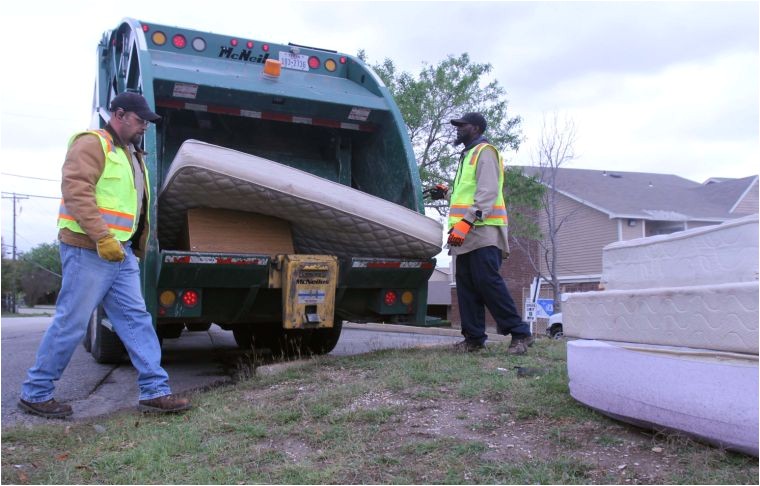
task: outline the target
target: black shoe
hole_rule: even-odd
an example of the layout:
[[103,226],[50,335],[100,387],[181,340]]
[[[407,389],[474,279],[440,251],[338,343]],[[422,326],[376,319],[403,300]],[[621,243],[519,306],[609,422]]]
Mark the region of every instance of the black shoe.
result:
[[44,402],[33,403],[20,399],[18,403],[18,407],[25,412],[47,418],[64,418],[70,416],[73,412],[71,406],[56,402],[54,398]]
[[475,343],[468,341],[466,339],[453,345],[454,350],[460,352],[476,352],[484,349],[485,345],[481,343]]

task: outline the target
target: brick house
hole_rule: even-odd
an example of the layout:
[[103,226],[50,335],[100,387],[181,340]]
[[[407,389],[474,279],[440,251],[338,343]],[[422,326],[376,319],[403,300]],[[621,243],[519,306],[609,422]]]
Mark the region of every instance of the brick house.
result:
[[[562,292],[594,290],[598,288],[602,271],[602,248],[613,242],[669,233],[697,227],[716,224],[758,212],[758,175],[738,179],[712,178],[701,184],[675,175],[559,168],[557,172],[555,184],[557,217],[566,219],[557,235],[558,246],[557,265]],[[502,266],[501,272],[520,311],[535,273],[528,257],[518,244],[510,244],[512,253]],[[456,300],[456,288],[452,285],[452,307],[450,319],[455,326],[460,324]],[[536,167],[521,167],[525,175],[534,175],[541,181],[541,170]],[[540,211],[537,216],[540,227],[546,233],[546,214]],[[492,318],[488,314],[487,321],[492,325]],[[528,249],[535,254],[537,246]],[[541,296],[549,296],[544,288]]]

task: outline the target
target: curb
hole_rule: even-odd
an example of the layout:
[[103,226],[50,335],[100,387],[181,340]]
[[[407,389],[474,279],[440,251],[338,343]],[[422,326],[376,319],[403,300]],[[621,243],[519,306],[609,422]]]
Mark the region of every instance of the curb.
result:
[[[343,327],[349,329],[366,330],[384,332],[409,333],[417,334],[447,336],[462,337],[460,329],[448,328],[423,327],[393,324],[371,323],[360,323],[344,322]],[[488,333],[488,340],[494,342],[504,342],[510,340],[511,338],[494,333]]]

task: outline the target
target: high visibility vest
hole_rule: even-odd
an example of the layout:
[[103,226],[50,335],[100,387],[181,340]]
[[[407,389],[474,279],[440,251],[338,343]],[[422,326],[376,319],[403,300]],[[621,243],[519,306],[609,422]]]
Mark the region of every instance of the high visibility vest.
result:
[[[484,148],[490,147],[496,150],[493,146],[487,143],[481,143],[469,150],[458,168],[450,200],[450,207],[448,223],[450,228],[462,219],[474,203],[474,199],[477,188],[477,166],[479,155]],[[504,178],[503,161],[501,154],[497,151],[499,165],[498,194],[489,213],[484,219],[475,221],[473,225],[480,226],[488,225],[495,226],[506,226],[508,222],[507,213],[503,193]]]
[[[99,137],[105,156],[105,164],[103,172],[95,187],[95,197],[98,208],[111,233],[120,241],[126,241],[130,239],[136,230],[139,217],[136,213],[138,204],[131,159],[123,149],[115,145],[112,135],[104,129],[76,133],[69,141],[69,148],[79,136],[86,134],[93,134]],[[63,198],[59,207],[58,228],[66,228],[77,233],[86,233],[67,210]],[[146,195],[150,201],[148,174],[143,168]]]

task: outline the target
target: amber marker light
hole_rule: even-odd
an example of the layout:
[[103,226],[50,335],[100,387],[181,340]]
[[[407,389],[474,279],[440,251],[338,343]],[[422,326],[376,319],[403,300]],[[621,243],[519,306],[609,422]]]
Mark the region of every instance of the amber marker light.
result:
[[272,79],[276,79],[280,77],[281,71],[281,62],[277,60],[271,59],[267,59],[265,63],[263,74],[265,78]]
[[166,36],[163,32],[159,31],[155,31],[152,35],[152,39],[153,43],[159,46],[161,46],[165,44],[167,40]]
[[162,306],[169,307],[173,305],[176,300],[176,295],[174,291],[168,290],[162,291],[159,297],[159,301]]
[[334,72],[336,70],[337,66],[336,62],[332,59],[328,59],[324,62],[324,66],[326,70],[330,72]]
[[401,302],[406,305],[408,305],[412,303],[414,299],[414,294],[410,291],[405,291],[404,293],[403,291],[401,298]]

